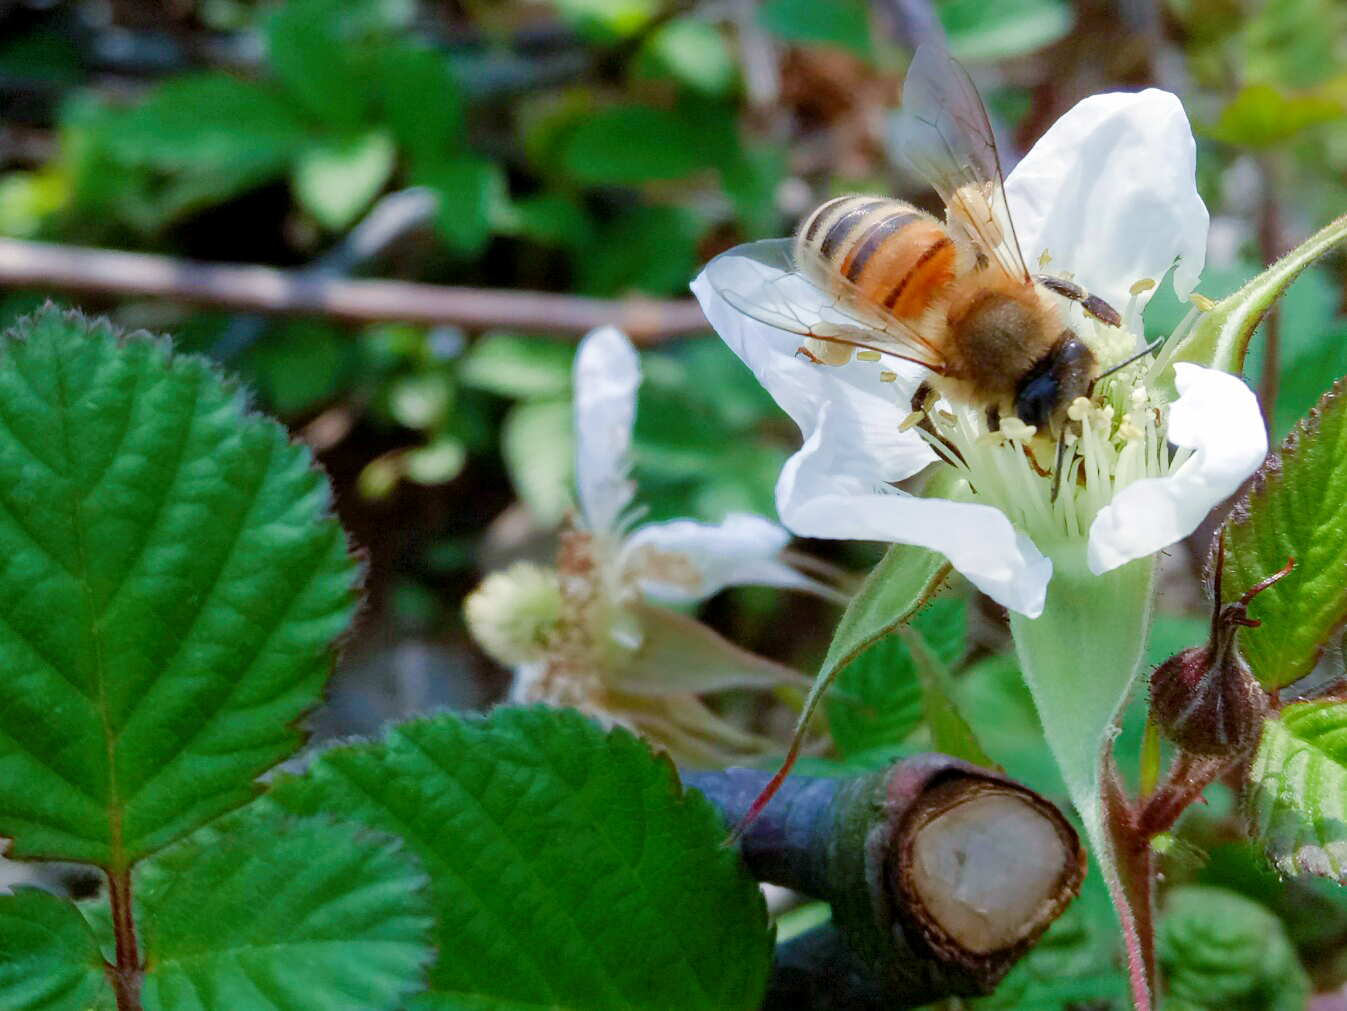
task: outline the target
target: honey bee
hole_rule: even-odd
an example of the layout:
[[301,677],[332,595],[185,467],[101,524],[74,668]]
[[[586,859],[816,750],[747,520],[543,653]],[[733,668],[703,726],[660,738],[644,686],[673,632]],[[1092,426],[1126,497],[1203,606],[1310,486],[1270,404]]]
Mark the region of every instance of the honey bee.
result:
[[825,202],[805,220],[794,238],[739,245],[711,262],[707,278],[727,302],[748,316],[808,338],[799,352],[818,364],[844,365],[859,348],[868,356],[878,352],[923,365],[932,373],[913,397],[914,413],[928,407],[935,394],[984,410],[992,431],[1009,414],[1047,434],[1064,430],[1066,408],[1078,397],[1089,395],[1100,370],[1095,354],[1065,322],[1056,295],[1079,302],[1086,312],[1108,325],[1119,326],[1122,319],[1112,307],[1069,280],[1028,273],[1007,207],[994,138],[983,104],[963,67],[940,49],[923,45],[914,56],[903,90],[904,153],[936,190],[947,208],[944,222],[899,199],[850,195]]

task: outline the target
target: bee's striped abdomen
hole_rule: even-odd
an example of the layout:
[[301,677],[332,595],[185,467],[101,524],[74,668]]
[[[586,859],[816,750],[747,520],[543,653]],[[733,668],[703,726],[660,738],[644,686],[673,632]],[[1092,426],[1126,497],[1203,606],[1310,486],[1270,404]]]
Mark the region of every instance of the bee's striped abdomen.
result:
[[840,293],[848,280],[870,304],[901,318],[919,317],[931,302],[933,294],[955,277],[957,249],[945,228],[935,218],[899,200],[863,196],[840,197],[821,205],[804,223],[796,237],[795,261],[811,280],[828,291]]

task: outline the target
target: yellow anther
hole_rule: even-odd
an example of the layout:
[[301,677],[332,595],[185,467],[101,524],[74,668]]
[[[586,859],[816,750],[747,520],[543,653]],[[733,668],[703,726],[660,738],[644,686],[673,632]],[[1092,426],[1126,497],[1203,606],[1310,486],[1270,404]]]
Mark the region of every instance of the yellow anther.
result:
[[1070,420],[1079,422],[1084,420],[1091,415],[1094,411],[1093,405],[1089,398],[1082,396],[1075,398],[1068,407],[1067,414]]
[[1027,441],[1033,438],[1037,431],[1036,427],[1026,424],[1016,417],[1009,417],[1001,421],[1001,432],[1008,439],[1018,441]]
[[881,360],[881,353],[873,350],[858,350],[855,356],[857,360],[871,362],[876,362]]
[[1216,306],[1216,302],[1195,292],[1189,296],[1189,301],[1201,311],[1206,312],[1211,310]]
[[1137,281],[1130,287],[1129,291],[1131,295],[1139,295],[1156,287],[1156,282],[1152,279],[1148,278],[1144,278]]

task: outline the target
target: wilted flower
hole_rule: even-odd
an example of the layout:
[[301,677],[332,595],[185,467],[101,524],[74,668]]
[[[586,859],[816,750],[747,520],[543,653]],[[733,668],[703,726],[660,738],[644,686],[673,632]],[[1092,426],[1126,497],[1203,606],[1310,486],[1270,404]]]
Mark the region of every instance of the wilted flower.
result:
[[734,688],[770,688],[785,682],[808,684],[799,673],[738,648],[695,620],[652,602],[692,603],[733,585],[769,585],[805,590],[841,601],[839,592],[802,574],[779,558],[791,534],[762,517],[735,513],[716,526],[685,520],[637,526],[641,511],[633,507],[634,487],[629,477],[631,439],[640,374],[638,355],[625,337],[614,328],[602,328],[583,338],[574,361],[574,388],[578,513],[563,529],[556,569],[522,563],[490,576],[464,602],[471,633],[492,656],[515,669],[511,700],[574,706],[606,722],[624,725],[666,748],[679,761],[713,766],[773,751],[775,743],[739,728],[707,707],[698,696]]
[[[1193,531],[1212,506],[1235,491],[1266,454],[1266,438],[1255,397],[1235,376],[1183,362],[1169,367],[1164,351],[1108,373],[1143,347],[1141,313],[1155,282],[1174,266],[1174,290],[1183,299],[1193,290],[1204,260],[1209,216],[1194,186],[1195,144],[1180,102],[1165,91],[1139,93],[1102,95],[1084,100],[1053,126],[1006,180],[1006,195],[1025,261],[1048,264],[1123,311],[1122,327],[1106,327],[1063,299],[1063,312],[1077,335],[1089,345],[1106,376],[1071,405],[1061,480],[1056,476],[1056,442],[1012,417],[990,432],[983,411],[940,400],[920,428],[907,424],[923,368],[870,353],[838,367],[813,364],[797,353],[801,337],[741,314],[701,275],[692,286],[714,328],[801,428],[805,444],[784,466],[776,491],[778,512],[785,526],[801,536],[891,541],[922,546],[944,554],[975,586],[1012,610],[1033,618],[1042,612],[1055,557],[1063,547],[1087,541],[1089,571],[1102,574],[1174,543]],[[841,311],[828,297],[798,276],[739,256],[719,264],[718,285],[752,302],[761,286],[788,286],[791,303],[816,307],[822,320]],[[934,486],[939,497],[918,497],[892,487],[939,459],[950,465]],[[1179,329],[1191,327],[1200,309],[1195,307]]]

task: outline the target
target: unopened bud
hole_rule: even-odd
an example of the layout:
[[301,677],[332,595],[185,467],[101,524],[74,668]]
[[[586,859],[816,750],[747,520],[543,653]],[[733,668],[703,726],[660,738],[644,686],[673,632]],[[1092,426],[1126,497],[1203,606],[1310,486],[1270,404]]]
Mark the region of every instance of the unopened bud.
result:
[[1169,659],[1156,670],[1151,680],[1151,712],[1165,736],[1188,752],[1202,756],[1235,756],[1250,750],[1258,741],[1269,707],[1267,696],[1232,642],[1213,650],[1210,644],[1187,649]]
[[1151,715],[1166,737],[1188,753],[1199,756],[1235,758],[1255,748],[1270,709],[1267,695],[1238,651],[1236,639],[1240,627],[1257,627],[1261,622],[1247,617],[1248,606],[1255,596],[1291,571],[1292,561],[1286,567],[1247,591],[1237,602],[1221,607],[1218,587],[1210,640],[1206,645],[1188,648],[1163,663],[1151,677]]

